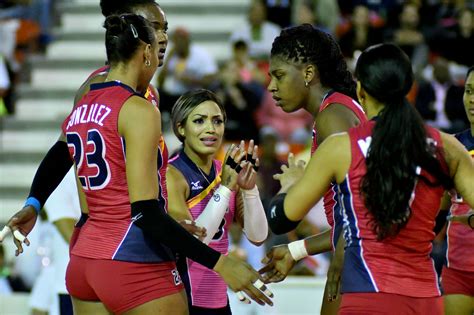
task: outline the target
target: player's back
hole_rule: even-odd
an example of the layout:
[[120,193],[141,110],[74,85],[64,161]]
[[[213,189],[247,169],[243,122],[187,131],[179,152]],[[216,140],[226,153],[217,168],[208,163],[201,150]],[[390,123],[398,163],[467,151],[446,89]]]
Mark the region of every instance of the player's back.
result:
[[[126,168],[125,164],[126,144],[118,131],[118,120],[120,111],[125,102],[131,97],[137,95],[133,89],[117,81],[92,84],[89,91],[77,104],[63,124],[63,131],[65,135],[77,168],[77,174],[86,197],[89,210],[89,219],[82,227],[77,241],[72,249],[73,254],[84,257],[142,262],[157,262],[173,259],[167,248],[147,241],[141,230],[132,224],[130,203],[126,178]],[[164,208],[164,199],[160,200]]]
[[[353,292],[381,292],[397,294],[415,297],[431,297],[440,295],[436,274],[433,263],[429,255],[431,251],[431,243],[435,235],[433,230],[440,203],[444,190],[441,186],[431,187],[425,181],[420,179],[416,181],[411,200],[411,216],[405,227],[394,237],[387,238],[378,242],[373,231],[371,222],[372,216],[365,206],[360,188],[362,180],[366,172],[365,157],[371,142],[372,129],[375,123],[371,121],[349,130],[352,158],[347,177],[338,187],[343,205],[344,231],[346,246],[342,286],[342,291],[346,293]],[[438,146],[442,146],[439,132],[432,128],[427,128],[428,135]],[[434,182],[433,177],[422,169],[420,174]],[[445,160],[439,156],[441,162],[445,167]]]

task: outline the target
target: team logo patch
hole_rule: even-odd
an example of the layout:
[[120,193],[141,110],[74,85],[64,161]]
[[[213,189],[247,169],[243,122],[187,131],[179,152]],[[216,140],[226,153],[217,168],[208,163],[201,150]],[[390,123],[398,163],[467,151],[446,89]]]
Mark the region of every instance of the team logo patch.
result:
[[172,273],[174,279],[174,283],[176,286],[181,284],[182,282],[181,278],[178,271],[176,270],[178,269],[174,269],[173,268]]
[[215,202],[219,202],[221,198],[220,195],[221,194],[215,193],[213,196],[213,198]]
[[200,185],[200,181],[192,182],[191,180],[191,190],[198,190],[203,189],[202,185]]

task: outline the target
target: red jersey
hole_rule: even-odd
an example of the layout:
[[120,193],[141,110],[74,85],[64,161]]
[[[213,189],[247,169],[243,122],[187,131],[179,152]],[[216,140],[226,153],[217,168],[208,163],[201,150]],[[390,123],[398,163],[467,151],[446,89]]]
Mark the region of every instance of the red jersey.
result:
[[[158,153],[159,159],[158,163],[159,167],[159,171],[158,176],[159,176],[160,186],[162,188],[165,201],[166,203],[167,201],[166,171],[168,162],[169,151],[164,140],[163,134],[160,139],[160,150]],[[143,96],[151,103],[159,108],[159,95],[153,85],[149,83],[147,90]],[[106,65],[91,73],[88,78],[89,79],[95,76],[99,75],[103,75],[108,73],[110,69],[110,65]],[[162,167],[159,166],[162,165]]]
[[[432,297],[440,295],[437,275],[430,255],[435,235],[433,231],[441,200],[444,190],[443,186],[431,187],[421,180],[417,181],[412,194],[411,205],[411,216],[406,226],[395,237],[378,241],[369,223],[372,217],[366,208],[360,190],[361,182],[366,172],[365,156],[370,145],[372,129],[376,122],[370,121],[349,130],[352,159],[346,178],[338,187],[342,205],[344,225],[344,236],[346,244],[342,281],[342,293],[365,292],[381,292],[416,297]],[[442,151],[442,145],[439,131],[427,126],[427,133],[437,147]],[[423,170],[419,170],[422,176],[433,181],[433,177]],[[447,168],[444,158],[438,156],[443,166]]]
[[[126,145],[125,141],[118,132],[118,116],[123,105],[132,95],[137,95],[133,89],[117,81],[91,84],[90,90],[76,105],[72,112],[63,123],[62,128],[67,140],[71,155],[75,161],[78,177],[86,196],[89,210],[89,218],[82,227],[71,253],[78,256],[99,259],[112,259],[136,262],[158,262],[174,260],[173,256],[168,248],[147,238],[140,229],[131,222],[131,209],[126,178]],[[161,206],[166,209],[165,187],[161,186],[165,179],[164,175],[160,180],[160,195],[158,199]],[[160,154],[158,164],[160,177],[166,171],[167,156]]]
[[[474,253],[472,250],[472,244],[474,244],[474,234],[471,228],[467,226],[457,222],[448,221],[447,236],[447,244],[446,261],[448,267],[462,271],[474,272]],[[452,215],[462,215],[468,213],[470,209],[469,205],[463,201],[463,197],[457,194],[453,194],[451,201],[451,206],[450,211]],[[474,138],[471,134],[471,130],[469,129],[456,135],[456,138],[464,145],[474,159]]]
[[[333,248],[335,248],[341,231],[342,231],[342,223],[341,208],[337,200],[337,191],[335,187],[335,182],[324,196],[324,208],[328,223],[332,228],[331,232],[333,236],[331,236]],[[337,103],[349,108],[354,113],[361,123],[367,122],[367,118],[361,106],[354,100],[350,97],[339,92],[331,91],[324,97],[319,109],[320,113],[332,104]],[[317,139],[317,126],[313,124],[313,135],[311,153],[313,154],[316,150],[318,146]]]

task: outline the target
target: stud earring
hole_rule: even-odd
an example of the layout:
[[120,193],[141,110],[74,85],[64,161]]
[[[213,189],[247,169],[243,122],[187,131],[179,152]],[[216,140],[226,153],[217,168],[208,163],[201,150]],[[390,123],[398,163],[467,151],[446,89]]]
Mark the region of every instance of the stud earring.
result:
[[305,83],[305,87],[308,87],[309,86],[309,82],[305,80],[304,83]]
[[152,66],[151,65],[151,64],[150,60],[146,59],[148,60],[145,60],[145,65],[148,67]]

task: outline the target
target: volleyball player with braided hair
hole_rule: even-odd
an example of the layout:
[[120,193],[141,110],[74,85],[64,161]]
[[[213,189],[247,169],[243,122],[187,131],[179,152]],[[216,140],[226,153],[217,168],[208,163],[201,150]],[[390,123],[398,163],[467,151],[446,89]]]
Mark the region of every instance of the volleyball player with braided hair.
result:
[[[433,261],[429,256],[435,234],[433,230],[444,191],[454,187],[472,208],[474,201],[474,163],[462,144],[452,136],[425,125],[416,110],[405,99],[412,85],[414,76],[409,58],[399,47],[389,44],[381,44],[369,48],[359,56],[356,69],[358,99],[371,120],[351,129],[347,132],[328,137],[313,155],[300,180],[294,183],[292,175],[286,172],[280,175],[282,186],[288,193],[276,196],[273,201],[275,214],[284,212],[289,221],[297,221],[302,219],[326,191],[331,182],[336,182],[344,218],[344,238],[346,243],[342,281],[342,300],[338,314],[443,314],[443,306]],[[302,166],[290,168],[290,172],[302,171]],[[274,274],[275,270],[269,265],[269,272]]]
[[[350,128],[366,121],[365,113],[359,104],[355,101],[356,97],[355,83],[348,69],[338,44],[332,36],[308,24],[283,29],[281,33],[274,41],[271,52],[270,71],[271,81],[268,87],[278,105],[286,112],[293,112],[302,108],[314,116],[312,154],[323,140],[333,134],[346,131]],[[302,254],[297,257],[289,255],[288,246],[280,246],[273,249],[267,254],[267,259],[273,259],[277,260],[286,256],[288,260],[281,264],[279,282],[283,279],[295,263],[296,259],[300,259],[307,255],[317,254],[335,249],[341,234],[342,226],[341,206],[337,201],[335,189],[331,188],[324,197],[324,207],[327,219],[331,229],[302,241],[297,241],[302,250]],[[296,227],[299,222],[289,222],[281,219],[277,214],[269,212],[267,216],[272,231],[279,234],[288,232]],[[330,304],[327,298],[323,300],[322,314],[336,314],[339,300],[336,296],[331,298]],[[292,165],[296,164],[291,154],[288,161]],[[330,268],[335,278],[340,273]],[[296,245],[292,244],[290,248]]]

